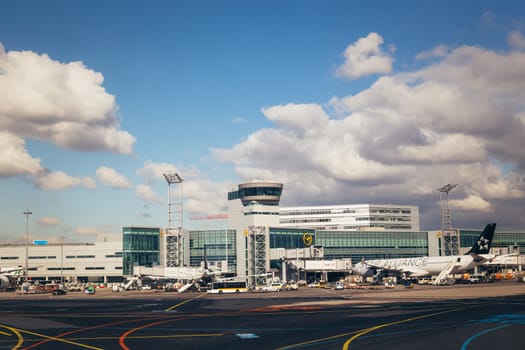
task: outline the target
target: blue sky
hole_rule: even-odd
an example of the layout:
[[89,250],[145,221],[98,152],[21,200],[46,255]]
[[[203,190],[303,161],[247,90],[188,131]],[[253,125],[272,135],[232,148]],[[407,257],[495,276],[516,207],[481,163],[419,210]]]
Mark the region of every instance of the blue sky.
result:
[[459,183],[451,198],[454,226],[477,228],[492,220],[505,228],[525,229],[525,156],[521,150],[525,139],[524,93],[525,89],[525,6],[515,1],[365,1],[4,1],[0,17],[0,144],[5,149],[0,152],[0,238],[4,241],[19,241],[25,230],[24,210],[31,209],[30,232],[36,238],[52,238],[64,235],[75,241],[91,240],[96,233],[119,233],[124,225],[166,226],[167,222],[167,187],[161,172],[178,171],[184,178],[186,225],[192,228],[224,223],[192,221],[191,217],[226,212],[226,192],[239,182],[262,178],[285,183],[282,205],[393,203],[420,205],[422,230],[439,229],[439,195],[435,189],[449,183]]

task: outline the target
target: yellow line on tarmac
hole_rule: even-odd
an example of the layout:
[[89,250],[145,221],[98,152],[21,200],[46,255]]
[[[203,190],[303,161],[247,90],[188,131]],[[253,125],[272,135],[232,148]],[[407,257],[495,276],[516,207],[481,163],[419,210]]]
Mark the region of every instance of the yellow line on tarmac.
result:
[[[9,330],[16,335],[18,339],[17,343],[12,349],[12,350],[16,350],[20,348],[23,343],[24,339],[21,333],[16,329],[12,327],[4,325],[0,325],[0,327],[4,328]],[[8,333],[4,333],[7,334],[9,336],[11,336],[12,335]]]
[[54,337],[25,330],[21,330],[19,329],[20,332],[51,340],[65,343],[80,347],[81,347],[94,350],[102,350],[104,349],[100,348],[71,341],[67,339]]
[[[189,337],[187,338],[210,337],[219,337],[224,336],[224,334],[218,333],[213,333],[209,334],[183,334],[161,335],[139,336],[130,336],[125,339],[153,339],[182,338]],[[117,340],[120,338],[117,336],[113,337],[110,336],[106,337],[87,337],[70,338],[68,339],[78,341],[95,340]]]
[[282,350],[289,349],[306,345],[313,344],[324,341],[331,340],[350,335],[350,334],[354,334],[358,331],[352,331],[354,332],[345,333],[328,337],[299,343],[278,348],[275,350]]
[[202,297],[208,293],[203,293],[198,296],[194,298],[187,299],[177,304],[166,309],[165,311],[170,311],[176,309],[176,308],[194,300],[198,299]]
[[355,340],[361,336],[376,330],[390,326],[408,322],[416,320],[430,317],[438,315],[453,312],[467,308],[455,308],[457,309],[452,309],[438,312],[419,316],[406,319],[389,323],[379,325],[368,328],[361,331],[346,341],[343,346],[343,350],[348,350],[349,345]]

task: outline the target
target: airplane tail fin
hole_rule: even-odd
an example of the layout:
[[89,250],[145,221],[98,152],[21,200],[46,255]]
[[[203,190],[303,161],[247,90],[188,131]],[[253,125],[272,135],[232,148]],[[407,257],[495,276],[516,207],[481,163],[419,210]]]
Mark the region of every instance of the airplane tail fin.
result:
[[491,224],[487,224],[483,231],[480,235],[477,240],[471,248],[465,255],[472,254],[488,254],[490,250],[492,242],[493,237],[495,232],[496,222]]

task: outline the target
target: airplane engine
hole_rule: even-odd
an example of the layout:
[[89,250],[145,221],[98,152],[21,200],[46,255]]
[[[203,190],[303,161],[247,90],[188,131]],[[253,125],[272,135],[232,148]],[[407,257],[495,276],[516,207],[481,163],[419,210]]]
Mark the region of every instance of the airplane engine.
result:
[[371,267],[368,265],[361,262],[356,264],[355,264],[352,272],[362,276],[367,277],[375,276],[377,273],[375,268]]
[[8,289],[10,286],[10,282],[9,277],[8,277],[4,275],[0,275],[0,289]]

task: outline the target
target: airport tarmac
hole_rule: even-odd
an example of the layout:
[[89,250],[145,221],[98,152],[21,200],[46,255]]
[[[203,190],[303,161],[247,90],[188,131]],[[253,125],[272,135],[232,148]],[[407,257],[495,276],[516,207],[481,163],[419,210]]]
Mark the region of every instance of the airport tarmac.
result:
[[[327,299],[337,299],[348,302],[380,302],[397,300],[407,302],[432,301],[452,299],[464,299],[518,295],[525,294],[525,284],[512,280],[489,283],[469,284],[459,284],[442,286],[422,285],[415,285],[411,288],[406,288],[402,285],[396,285],[393,289],[388,289],[382,286],[364,286],[354,289],[337,290],[333,289],[300,287],[297,291],[270,292],[264,293],[249,293],[214,295],[206,295],[211,298],[268,298],[275,299],[284,298],[288,299],[296,297],[300,299],[306,298]],[[87,295],[81,292],[70,292],[65,295],[55,296],[48,294],[19,294],[11,292],[0,292],[0,299],[37,298],[89,299],[108,298],[174,298],[189,297],[193,294],[202,294],[198,291],[181,293],[158,290],[133,290],[122,292],[114,292],[108,288],[97,288],[95,294]]]
[[285,292],[212,295],[198,292],[178,293],[147,290],[122,292],[113,292],[109,289],[98,289],[95,294],[72,293],[56,296],[47,294],[33,295],[18,295],[14,293],[0,293],[0,348],[21,349],[140,349],[144,348],[167,349],[192,349],[210,347],[222,349],[351,349],[357,350],[398,349],[439,349],[490,350],[496,347],[525,348],[525,284],[514,281],[487,284],[442,286],[415,286],[409,290],[401,285],[391,289],[351,289],[343,290],[308,288]]

